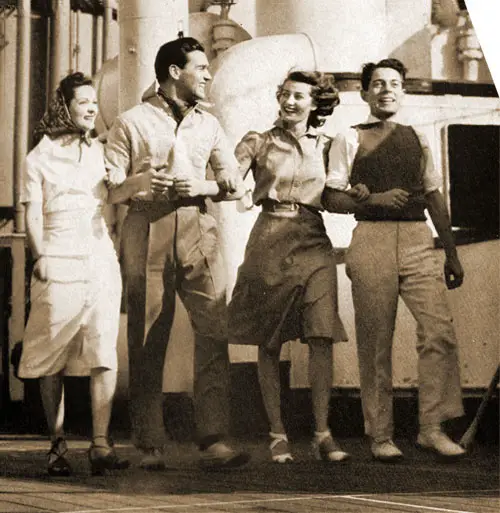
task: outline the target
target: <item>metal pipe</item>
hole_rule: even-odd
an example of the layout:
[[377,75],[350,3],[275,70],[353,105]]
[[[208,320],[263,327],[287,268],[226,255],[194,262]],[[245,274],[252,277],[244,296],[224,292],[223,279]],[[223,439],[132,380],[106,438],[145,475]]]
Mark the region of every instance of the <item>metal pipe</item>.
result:
[[468,13],[463,13],[463,24],[461,27],[457,36],[457,47],[458,59],[462,64],[462,77],[464,80],[477,82],[479,77],[479,63],[484,57],[478,38],[469,15]]
[[71,22],[70,25],[70,38],[69,57],[69,61],[70,65],[68,71],[69,72],[73,72],[79,69],[79,15],[78,11],[70,11],[70,17]]
[[92,77],[100,67],[101,61],[100,62],[99,43],[99,31],[98,16],[94,15],[92,17],[92,50],[91,65],[91,69]]
[[154,81],[154,60],[159,47],[166,42],[176,38],[181,26],[185,36],[189,25],[189,12],[187,0],[125,0],[121,0],[119,6],[120,49],[119,56],[119,75],[120,79],[119,98],[119,110],[123,111],[139,103],[144,92]]
[[52,0],[52,8],[53,14],[51,26],[51,59],[50,94],[56,89],[60,81],[68,72],[70,68],[70,60],[72,44],[70,34],[71,19],[70,0]]
[[111,54],[110,41],[110,33],[111,25],[113,21],[112,17],[112,13],[113,9],[111,0],[103,0],[103,6],[104,10],[103,17],[103,22],[102,49],[103,60],[106,61],[112,58],[114,56]]
[[[14,224],[14,236],[11,243],[12,265],[12,304],[11,321],[9,329],[9,355],[16,341],[22,340],[24,331],[25,309],[25,265],[26,261],[25,246],[25,227],[24,208],[20,200],[20,194],[22,183],[22,167],[28,148],[29,106],[30,100],[30,78],[31,22],[31,0],[19,0],[17,7],[17,47],[16,70],[15,118],[14,149],[14,164],[13,168],[14,178],[15,213]],[[19,381],[13,378],[12,367],[9,367],[9,393],[11,400],[22,400],[24,393],[23,386]]]
[[[380,60],[388,54],[387,25],[389,21],[387,11],[388,0],[256,0],[256,36],[305,33],[315,40],[318,46],[321,60],[317,68],[325,71],[348,72],[361,70],[362,63]],[[366,29],[368,23],[370,28]]]
[[14,135],[14,185],[15,207],[15,223],[14,228],[16,233],[25,233],[25,228],[24,209],[19,200],[22,181],[22,164],[26,156],[28,147],[29,112],[30,94],[30,58],[31,36],[31,5],[30,0],[19,0],[17,10],[17,49],[16,70],[15,125],[16,129]]

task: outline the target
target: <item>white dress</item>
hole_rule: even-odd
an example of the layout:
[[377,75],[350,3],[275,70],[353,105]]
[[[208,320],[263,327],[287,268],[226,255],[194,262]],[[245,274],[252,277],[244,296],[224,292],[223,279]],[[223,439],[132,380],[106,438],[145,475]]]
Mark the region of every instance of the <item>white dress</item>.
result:
[[45,136],[26,158],[21,195],[22,203],[41,202],[43,206],[43,254],[47,260],[48,281],[40,281],[33,275],[31,282],[31,309],[25,332],[19,376],[23,378],[34,378],[63,372],[67,375],[88,375],[93,368],[117,369],[116,345],[118,334],[121,292],[121,277],[116,253],[102,212],[107,196],[107,190],[103,180],[105,173],[102,144],[95,139],[90,146],[83,144],[81,162],[74,161],[65,147]]

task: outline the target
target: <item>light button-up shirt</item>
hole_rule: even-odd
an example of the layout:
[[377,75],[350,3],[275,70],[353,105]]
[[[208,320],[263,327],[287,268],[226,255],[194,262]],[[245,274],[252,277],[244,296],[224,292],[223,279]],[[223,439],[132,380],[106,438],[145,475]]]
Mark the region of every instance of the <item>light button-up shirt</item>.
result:
[[331,138],[310,127],[307,132],[298,138],[282,127],[279,120],[273,128],[263,133],[253,132],[247,133],[237,145],[235,152],[243,178],[252,170],[255,183],[253,194],[253,201],[257,206],[267,199],[283,202],[300,203],[322,209],[321,198],[327,180],[326,167],[326,161]]
[[[105,149],[106,167],[114,182],[124,181],[126,177],[140,173],[151,167],[165,167],[169,175],[206,179],[206,165],[210,164],[216,180],[223,173],[239,179],[238,166],[234,154],[218,121],[214,116],[195,104],[178,124],[168,103],[156,94],[136,106],[120,115],[115,121],[109,132]],[[143,191],[133,198],[149,201],[153,199],[152,191]]]

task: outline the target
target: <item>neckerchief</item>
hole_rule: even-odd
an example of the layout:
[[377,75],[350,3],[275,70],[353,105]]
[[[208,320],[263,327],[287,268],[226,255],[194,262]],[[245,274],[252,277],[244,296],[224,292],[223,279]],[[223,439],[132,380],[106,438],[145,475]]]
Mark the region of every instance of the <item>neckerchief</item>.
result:
[[177,123],[181,122],[189,108],[194,106],[194,104],[189,106],[183,113],[181,108],[172,98],[168,97],[164,91],[160,88],[158,88],[157,93],[159,97],[160,97],[168,104]]

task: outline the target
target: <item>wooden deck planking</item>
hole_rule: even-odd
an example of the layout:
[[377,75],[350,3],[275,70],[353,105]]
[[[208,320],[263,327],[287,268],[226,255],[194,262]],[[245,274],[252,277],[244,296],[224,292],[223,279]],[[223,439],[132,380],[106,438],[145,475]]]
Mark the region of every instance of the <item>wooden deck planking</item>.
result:
[[344,495],[300,495],[290,494],[269,496],[269,494],[214,494],[209,496],[185,495],[157,496],[147,498],[125,495],[118,493],[82,493],[69,489],[64,493],[57,492],[21,494],[17,493],[0,494],[0,513],[39,513],[43,511],[54,513],[85,512],[94,511],[98,513],[110,512],[135,513],[166,512],[170,511],[187,512],[233,513],[237,512],[296,513],[378,513],[399,512],[418,513],[427,512],[431,513],[448,512],[493,513],[499,511],[499,499],[494,497],[427,496],[414,494],[408,495],[392,495],[388,494],[348,496]]
[[277,466],[268,461],[266,452],[260,450],[262,444],[253,444],[253,461],[244,469],[222,472],[203,472],[197,466],[197,452],[188,444],[173,444],[169,451],[169,467],[166,472],[151,473],[138,469],[139,456],[130,444],[122,444],[122,452],[132,460],[132,467],[127,471],[104,477],[90,477],[85,449],[86,441],[71,441],[71,461],[76,474],[70,478],[52,479],[45,474],[45,441],[11,439],[0,448],[0,513],[169,513],[389,513],[451,513],[465,511],[472,513],[497,513],[500,509],[498,482],[498,447],[479,448],[466,460],[451,464],[443,464],[417,451],[408,442],[405,448],[407,458],[399,464],[389,466],[373,462],[367,454],[364,442],[350,439],[345,442],[354,457],[348,465],[336,466],[312,462],[306,456],[307,443],[297,444],[297,455],[305,454],[292,466]]
[[13,494],[9,497],[9,501],[18,505],[27,506],[33,508],[38,508],[37,511],[41,511],[60,512],[66,510],[70,507],[73,507],[72,499],[64,504],[53,500],[51,494],[45,495],[21,494],[17,494]]
[[0,513],[39,513],[48,510],[43,510],[39,508],[33,507],[27,507],[27,506],[5,501],[0,498]]

